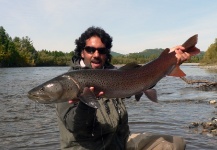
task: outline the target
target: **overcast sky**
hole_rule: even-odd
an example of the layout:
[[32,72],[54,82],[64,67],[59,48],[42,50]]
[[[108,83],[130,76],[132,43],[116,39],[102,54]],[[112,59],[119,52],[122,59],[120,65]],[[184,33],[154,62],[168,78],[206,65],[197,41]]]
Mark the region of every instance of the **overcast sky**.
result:
[[206,51],[210,44],[214,43],[214,42],[217,37],[217,0],[131,0],[13,0],[0,0],[0,26],[3,26],[7,33],[13,38],[16,36],[21,37],[28,36],[33,42],[34,47],[38,50],[44,49],[51,50],[56,50],[66,52],[74,50],[75,46],[74,42],[89,26],[97,26],[101,27],[113,37],[113,51],[125,54],[135,52],[139,52],[146,49],[153,48],[164,48],[176,46],[181,44],[191,36],[195,34],[199,34],[198,46],[202,51]]

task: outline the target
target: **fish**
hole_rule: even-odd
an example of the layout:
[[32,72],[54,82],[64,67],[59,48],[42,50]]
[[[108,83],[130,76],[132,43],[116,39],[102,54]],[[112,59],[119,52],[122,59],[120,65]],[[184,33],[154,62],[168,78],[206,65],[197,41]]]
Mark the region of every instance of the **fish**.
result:
[[[161,53],[159,57],[152,61],[142,66],[138,66],[138,64],[133,63],[127,64],[119,69],[89,69],[75,70],[64,73],[32,89],[28,93],[28,98],[39,103],[47,104],[52,103],[57,103],[66,102],[72,99],[78,99],[86,104],[91,107],[95,108],[99,108],[99,104],[97,99],[96,94],[103,90],[103,95],[98,96],[101,98],[123,98],[130,97],[136,95],[137,100],[141,98],[141,93],[145,93],[146,96],[151,100],[157,102],[157,91],[152,87],[156,85],[159,80],[166,76],[182,77],[186,75],[180,68],[180,63],[177,63],[176,53],[174,51],[172,52],[167,48]],[[188,52],[192,56],[193,56],[201,52],[196,46],[198,40],[198,36],[197,34],[189,38],[189,39],[181,45],[186,48],[184,51]],[[94,91],[93,91],[88,87],[94,87]]]

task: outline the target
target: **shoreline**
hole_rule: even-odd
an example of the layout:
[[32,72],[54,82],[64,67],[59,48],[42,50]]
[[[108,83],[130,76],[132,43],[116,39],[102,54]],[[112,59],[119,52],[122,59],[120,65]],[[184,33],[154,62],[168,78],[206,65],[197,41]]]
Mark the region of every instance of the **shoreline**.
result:
[[208,69],[217,70],[217,65],[201,65],[198,63],[184,63],[181,65],[192,66],[197,66],[204,69]]
[[207,69],[217,70],[217,65],[198,65],[200,68]]
[[199,66],[199,63],[182,63],[182,65],[189,66]]

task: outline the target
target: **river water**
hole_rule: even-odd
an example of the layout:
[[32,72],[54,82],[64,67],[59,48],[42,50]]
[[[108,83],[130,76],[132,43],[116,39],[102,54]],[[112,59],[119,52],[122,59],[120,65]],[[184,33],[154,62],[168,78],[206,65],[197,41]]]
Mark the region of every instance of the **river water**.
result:
[[[25,68],[0,68],[0,121],[0,150],[33,150],[40,149],[50,150],[59,149],[59,134],[55,111],[52,105],[48,105],[38,104],[30,100],[26,97],[27,91],[39,84],[65,72],[70,68],[67,67],[29,67]],[[169,77],[165,77],[157,84],[155,88],[158,92],[159,103],[150,102],[144,95],[138,103],[132,98],[125,100],[129,115],[129,124],[132,133],[145,132],[160,133],[165,134],[176,135],[184,137],[187,142],[187,150],[196,149],[204,149],[209,150],[217,149],[217,136],[214,136],[208,133],[204,134],[188,128],[189,124],[192,122],[197,122],[210,121],[211,118],[217,116],[217,109],[215,105],[211,105],[207,102],[211,100],[217,100],[217,91],[201,91],[196,89],[194,85],[189,85],[187,84],[179,78]],[[202,69],[194,65],[184,65],[180,68],[187,74],[188,79],[204,79],[212,81],[217,80],[217,71]]]

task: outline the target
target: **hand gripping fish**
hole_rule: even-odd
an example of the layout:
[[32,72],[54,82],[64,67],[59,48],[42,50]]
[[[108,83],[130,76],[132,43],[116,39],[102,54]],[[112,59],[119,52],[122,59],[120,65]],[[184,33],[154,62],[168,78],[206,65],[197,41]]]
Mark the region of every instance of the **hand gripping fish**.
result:
[[[65,102],[71,99],[79,99],[83,102],[91,107],[95,108],[100,107],[94,93],[90,91],[89,87],[94,87],[94,92],[98,93],[103,90],[104,94],[100,97],[113,98],[124,98],[129,97],[135,95],[140,95],[140,98],[143,91],[148,98],[153,101],[157,101],[156,91],[153,89],[149,89],[152,87],[160,80],[167,75],[172,76],[180,77],[186,75],[179,67],[180,64],[177,64],[177,59],[174,51],[169,53],[170,49],[165,49],[158,58],[143,66],[137,68],[136,64],[128,64],[120,69],[88,69],[71,71],[58,76],[34,88],[28,92],[29,99],[33,100],[40,103],[54,103]],[[185,51],[189,53],[192,56],[197,54],[201,51],[196,47],[198,35],[194,35],[187,40],[182,46],[185,47]]]

